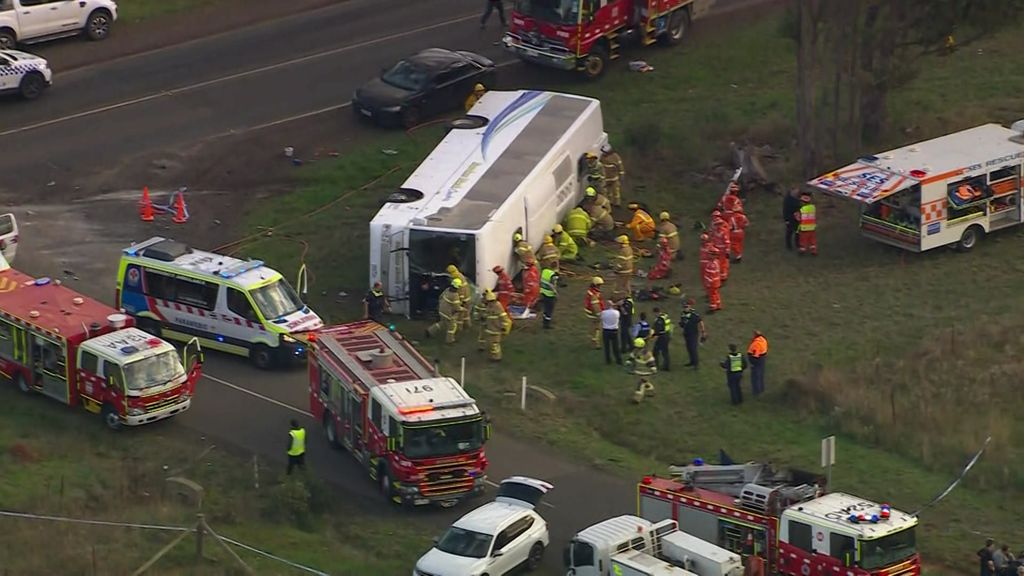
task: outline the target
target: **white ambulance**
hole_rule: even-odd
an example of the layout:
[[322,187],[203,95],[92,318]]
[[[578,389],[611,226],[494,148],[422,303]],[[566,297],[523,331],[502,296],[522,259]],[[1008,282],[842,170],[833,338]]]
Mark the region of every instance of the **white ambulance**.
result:
[[808,185],[815,190],[861,203],[860,228],[865,236],[898,247],[917,252],[950,245],[969,251],[986,233],[1021,224],[1022,167],[1024,163],[1024,120],[1016,122],[1010,129],[994,124],[988,124],[876,155],[862,157],[852,164],[811,180]]
[[139,327],[155,335],[175,340],[188,341],[195,337],[206,347],[248,357],[259,368],[266,369],[306,355],[307,332],[323,327],[320,317],[308,307],[282,275],[258,260],[244,260],[194,249],[183,243],[159,236],[123,249],[119,267],[115,302],[124,312],[137,318]]

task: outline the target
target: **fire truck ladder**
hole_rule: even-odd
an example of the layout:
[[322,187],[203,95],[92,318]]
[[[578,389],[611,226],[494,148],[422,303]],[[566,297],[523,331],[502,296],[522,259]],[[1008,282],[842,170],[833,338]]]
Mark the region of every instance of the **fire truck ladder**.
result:
[[[806,479],[796,480],[792,472],[777,472],[772,469],[771,464],[752,463],[737,465],[704,465],[670,466],[670,474],[689,488],[702,488],[712,490],[733,496],[742,507],[761,513],[777,514],[780,508],[821,496],[822,490],[819,485]],[[805,473],[800,473],[804,476],[810,476]]]
[[[405,381],[416,378],[427,379],[436,375],[408,352],[405,347],[389,332],[382,328],[369,333],[359,332],[335,336],[335,338],[325,338],[321,341],[344,365],[358,379],[367,384],[392,379],[396,381]],[[359,352],[378,350],[390,350],[402,361],[401,365],[394,365],[389,368],[378,370],[367,370],[357,359]],[[387,372],[383,374],[374,374],[370,372]],[[342,343],[348,350],[342,349]]]

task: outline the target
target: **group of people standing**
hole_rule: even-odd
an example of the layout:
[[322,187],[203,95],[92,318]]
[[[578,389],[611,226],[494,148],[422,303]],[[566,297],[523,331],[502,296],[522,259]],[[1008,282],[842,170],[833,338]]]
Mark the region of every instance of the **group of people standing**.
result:
[[1008,545],[1004,544],[997,548],[993,539],[987,539],[984,547],[977,552],[980,568],[980,576],[1024,576],[1024,550],[1016,556],[1011,552]]

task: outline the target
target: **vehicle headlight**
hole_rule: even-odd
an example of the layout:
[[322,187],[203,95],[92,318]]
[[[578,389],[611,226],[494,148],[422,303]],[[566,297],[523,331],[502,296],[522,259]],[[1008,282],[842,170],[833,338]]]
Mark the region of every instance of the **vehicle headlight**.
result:
[[381,111],[389,113],[396,113],[400,111],[401,110],[401,106],[391,106],[389,107],[384,107],[380,109]]
[[129,408],[127,412],[128,416],[140,416],[144,414],[145,412],[143,409],[139,408]]
[[282,340],[287,343],[296,343],[297,341],[296,339],[291,336],[287,334],[283,334],[282,336]]

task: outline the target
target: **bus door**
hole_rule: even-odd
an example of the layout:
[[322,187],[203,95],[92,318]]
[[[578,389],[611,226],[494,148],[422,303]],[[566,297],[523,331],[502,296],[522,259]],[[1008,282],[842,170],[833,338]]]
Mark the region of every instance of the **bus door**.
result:
[[42,393],[66,404],[69,396],[67,377],[67,368],[66,348],[60,343],[46,338],[34,333],[31,338],[31,353],[33,361],[33,371],[32,386]]

